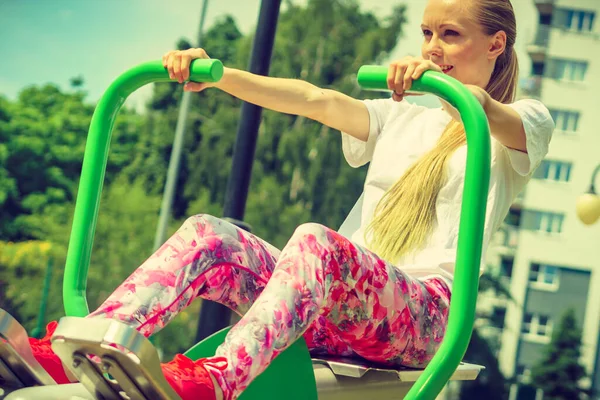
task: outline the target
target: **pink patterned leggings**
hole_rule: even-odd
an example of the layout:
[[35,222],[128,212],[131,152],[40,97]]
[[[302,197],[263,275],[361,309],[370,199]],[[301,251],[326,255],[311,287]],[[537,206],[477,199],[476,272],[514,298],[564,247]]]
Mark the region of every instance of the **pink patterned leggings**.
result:
[[176,233],[154,254],[137,269],[90,317],[114,318],[132,326],[147,336],[161,329],[197,297],[224,304],[243,317],[231,330],[215,355],[228,359],[227,369],[207,367],[216,378],[227,400],[237,398],[253,379],[281,352],[303,335],[312,353],[359,356],[372,361],[414,367],[425,367],[437,350],[444,336],[447,321],[450,290],[441,279],[418,280],[330,229],[318,224],[310,223],[301,225],[281,252],[261,239],[225,221],[206,215],[198,215],[188,219]]

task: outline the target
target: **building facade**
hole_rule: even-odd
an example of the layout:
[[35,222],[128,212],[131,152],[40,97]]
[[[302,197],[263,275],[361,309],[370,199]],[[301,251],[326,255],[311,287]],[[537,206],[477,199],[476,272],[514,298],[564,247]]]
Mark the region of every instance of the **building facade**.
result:
[[501,274],[514,299],[510,301],[492,296],[481,296],[480,307],[492,317],[492,325],[484,328],[488,336],[497,338],[499,366],[506,377],[515,377],[518,382],[511,385],[510,400],[543,399],[543,394],[528,385],[531,368],[543,355],[544,350],[565,311],[570,308],[574,309],[582,335],[583,344],[581,362],[591,376],[584,384],[599,390],[600,384],[600,221],[589,227],[580,222],[575,212],[576,198],[589,189],[593,170],[600,162],[600,25],[600,0],[526,0],[535,2],[539,18],[538,27],[528,46],[529,59],[520,62],[531,62],[531,75],[520,80],[520,97],[538,98],[549,108],[556,124],[548,155],[536,172],[534,177],[512,207],[503,228],[494,239],[487,255],[488,264]]

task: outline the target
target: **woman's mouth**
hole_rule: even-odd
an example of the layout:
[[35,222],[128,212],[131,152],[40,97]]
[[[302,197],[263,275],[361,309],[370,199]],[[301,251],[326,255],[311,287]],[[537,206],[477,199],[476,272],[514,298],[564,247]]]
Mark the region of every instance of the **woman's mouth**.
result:
[[449,65],[440,65],[440,69],[441,68],[443,73],[446,74],[448,74],[453,68],[453,66]]

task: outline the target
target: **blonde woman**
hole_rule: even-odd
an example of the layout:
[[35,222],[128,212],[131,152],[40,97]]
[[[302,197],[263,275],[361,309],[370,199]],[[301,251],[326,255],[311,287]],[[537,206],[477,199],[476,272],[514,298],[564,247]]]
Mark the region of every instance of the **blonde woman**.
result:
[[[510,0],[429,0],[423,16],[422,58],[406,58],[389,65],[388,84],[393,93],[391,99],[359,101],[337,92],[321,89],[303,81],[258,76],[228,68],[219,84],[185,83],[185,90],[198,91],[213,86],[244,100],[279,112],[306,116],[342,132],[344,156],[353,168],[371,162],[364,188],[365,195],[360,228],[349,239],[324,226],[312,223],[299,226],[282,252],[257,237],[215,217],[200,215],[189,218],[177,233],[128,278],[90,317],[114,318],[132,326],[147,335],[158,331],[196,297],[218,301],[243,316],[230,332],[214,357],[194,362],[181,355],[162,367],[166,378],[183,399],[235,399],[276,356],[300,337],[305,338],[312,352],[361,357],[375,362],[425,368],[439,347],[445,333],[452,284],[465,165],[465,133],[456,110],[444,103],[442,108],[430,109],[408,103],[402,99],[414,80],[427,70],[441,71],[463,82],[481,102],[489,121],[492,138],[492,161],[483,249],[504,218],[514,197],[520,192],[547,151],[554,126],[548,111],[538,100],[514,100],[518,68],[515,50],[516,22]],[[166,53],[162,59],[172,78],[182,83],[188,79],[191,60],[209,57],[201,48]],[[37,358],[58,381],[67,381],[58,358],[50,351],[48,337],[30,342]]]

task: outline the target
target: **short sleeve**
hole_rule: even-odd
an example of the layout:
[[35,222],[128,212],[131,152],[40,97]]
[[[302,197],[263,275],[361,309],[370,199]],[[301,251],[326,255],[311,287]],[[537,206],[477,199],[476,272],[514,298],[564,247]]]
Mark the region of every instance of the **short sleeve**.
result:
[[349,165],[356,168],[361,166],[371,161],[377,139],[383,128],[394,106],[394,102],[391,98],[387,99],[363,100],[367,108],[369,116],[369,129],[368,140],[364,142],[346,133],[342,132],[342,147],[343,153]]
[[532,99],[524,99],[508,105],[520,114],[526,136],[526,143],[527,153],[512,149],[507,149],[510,160],[514,170],[520,175],[526,176],[532,173],[539,165],[548,152],[550,140],[555,127],[554,122],[548,110],[540,101]]

